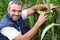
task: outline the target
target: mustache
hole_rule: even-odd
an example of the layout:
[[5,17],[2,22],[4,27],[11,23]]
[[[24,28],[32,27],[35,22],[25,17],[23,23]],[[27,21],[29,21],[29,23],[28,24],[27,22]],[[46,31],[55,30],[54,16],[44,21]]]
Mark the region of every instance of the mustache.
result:
[[21,16],[19,15],[11,15],[14,16]]

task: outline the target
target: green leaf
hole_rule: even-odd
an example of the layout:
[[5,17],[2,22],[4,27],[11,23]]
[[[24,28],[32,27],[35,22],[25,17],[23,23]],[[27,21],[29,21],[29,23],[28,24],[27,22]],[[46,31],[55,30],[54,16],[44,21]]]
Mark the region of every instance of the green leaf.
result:
[[59,26],[60,24],[57,24],[53,23],[49,25],[43,30],[41,37],[41,40],[43,39],[46,32],[51,28],[55,26]]
[[46,1],[48,5],[48,10],[50,13],[50,0],[46,0]]
[[41,14],[42,11],[38,10],[37,13],[40,14]]

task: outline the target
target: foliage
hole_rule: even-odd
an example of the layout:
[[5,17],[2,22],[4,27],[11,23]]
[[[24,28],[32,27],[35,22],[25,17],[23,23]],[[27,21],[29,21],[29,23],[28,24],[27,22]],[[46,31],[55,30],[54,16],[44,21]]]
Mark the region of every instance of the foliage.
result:
[[[21,0],[23,3],[23,9],[25,9],[37,4],[43,3],[43,4],[47,3],[48,5],[48,9],[44,10],[41,10],[46,12],[49,11],[47,14],[48,15],[48,19],[40,28],[37,33],[32,39],[33,40],[40,40],[41,39],[41,35],[44,28],[46,28],[46,26],[50,25],[52,23],[60,24],[60,0]],[[59,32],[60,28],[58,25],[58,27],[56,26],[57,27],[53,27],[49,30],[47,30],[47,32],[44,37],[43,40],[60,40],[60,30]],[[38,18],[39,14],[38,15],[36,11],[35,13],[29,16],[27,20],[25,20],[26,27],[27,26],[30,28],[32,28],[33,24],[34,25]],[[3,16],[7,11],[7,7],[8,3],[12,0],[0,0],[0,21]],[[51,10],[54,12],[52,13],[51,14],[50,7],[50,3],[54,3],[52,4],[59,6],[59,8]],[[28,23],[27,21],[28,19]]]

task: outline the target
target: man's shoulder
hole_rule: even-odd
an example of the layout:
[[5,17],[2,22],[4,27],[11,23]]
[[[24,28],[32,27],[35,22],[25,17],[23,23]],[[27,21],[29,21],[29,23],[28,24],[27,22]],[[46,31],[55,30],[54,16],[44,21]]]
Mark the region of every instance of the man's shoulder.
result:
[[8,14],[5,14],[1,20],[2,21],[7,21],[8,19]]
[[3,18],[1,19],[0,24],[8,24],[6,23],[10,22],[8,18],[8,14],[5,14]]
[[14,23],[8,19],[8,15],[6,13],[5,15],[0,22],[0,28],[13,25]]

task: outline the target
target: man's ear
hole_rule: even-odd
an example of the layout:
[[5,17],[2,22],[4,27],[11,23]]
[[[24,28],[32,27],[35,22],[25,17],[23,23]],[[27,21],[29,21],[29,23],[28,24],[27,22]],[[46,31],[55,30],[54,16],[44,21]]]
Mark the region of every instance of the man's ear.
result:
[[9,13],[10,9],[11,8],[7,8],[8,13]]

